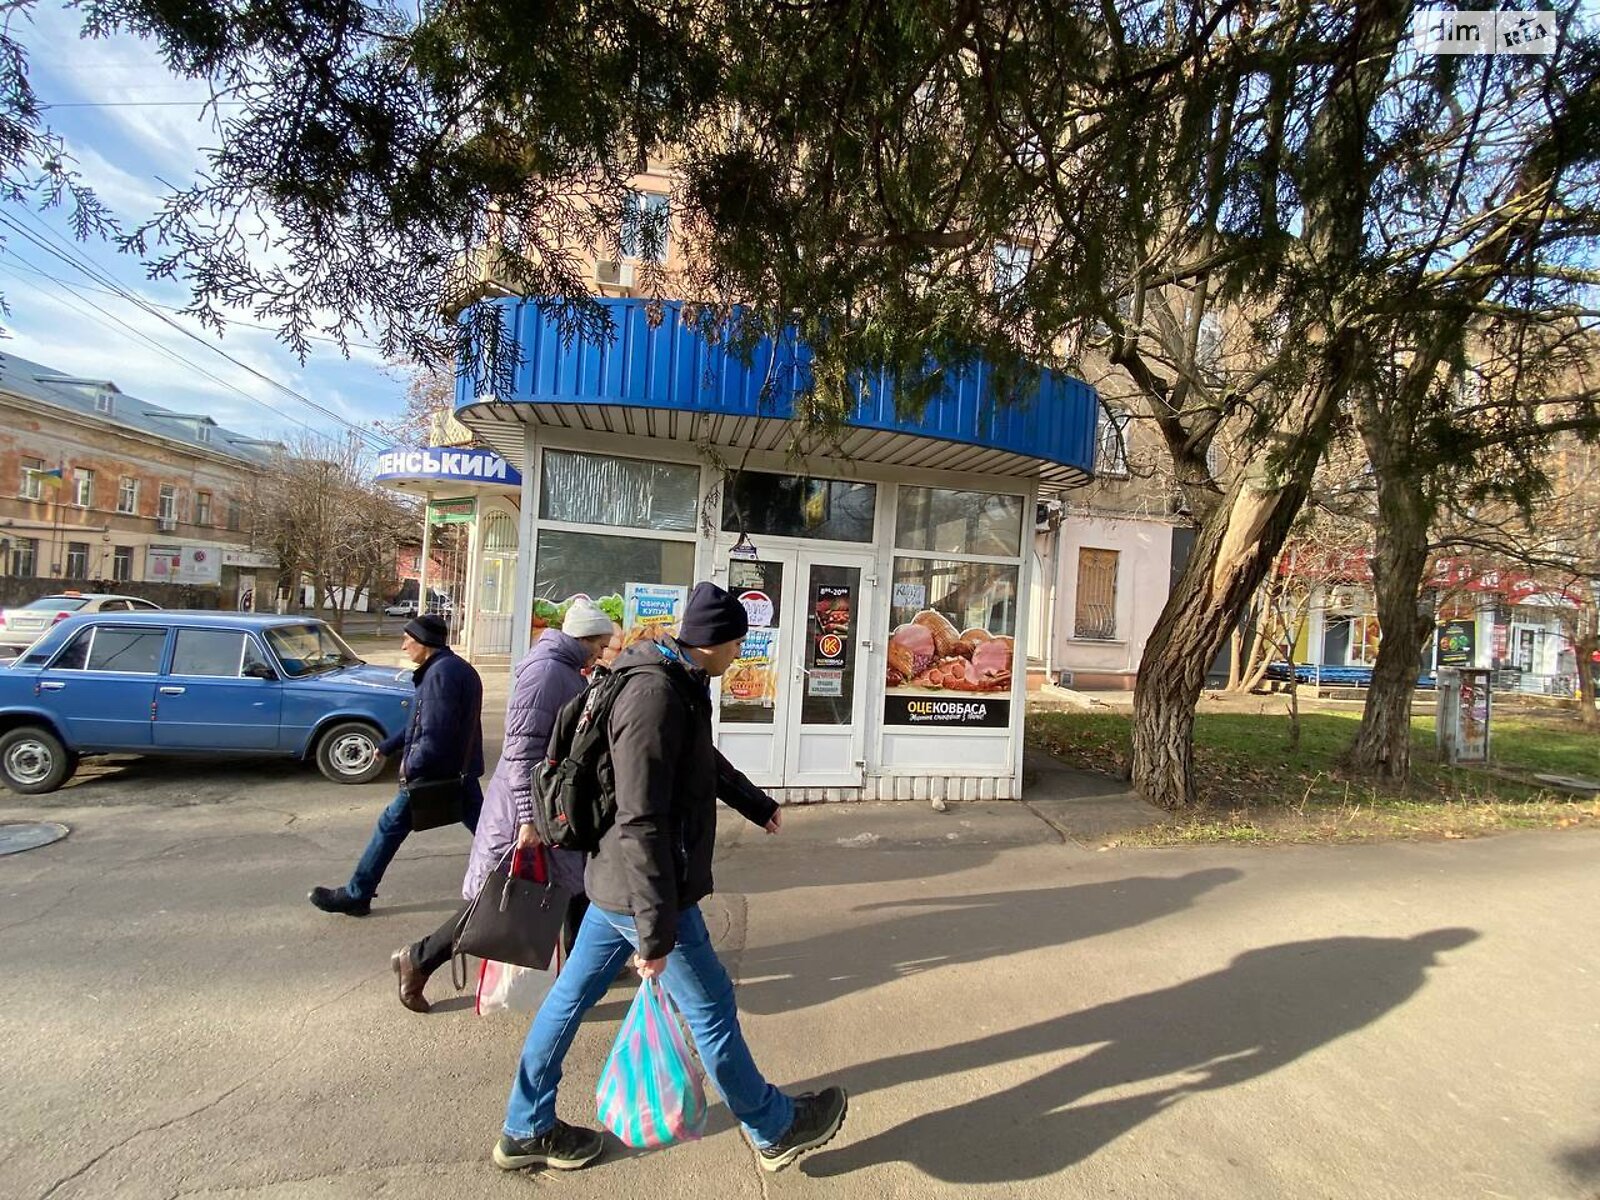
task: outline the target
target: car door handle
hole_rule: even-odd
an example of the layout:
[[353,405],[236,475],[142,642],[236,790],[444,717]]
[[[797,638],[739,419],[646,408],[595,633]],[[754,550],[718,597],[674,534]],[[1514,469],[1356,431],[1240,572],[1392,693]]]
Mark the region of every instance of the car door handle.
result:
[[159,688],[160,695],[181,695],[185,693],[186,689],[181,686],[163,686]]
[[41,681],[39,685],[40,690],[57,691],[61,690],[66,686],[64,681]]

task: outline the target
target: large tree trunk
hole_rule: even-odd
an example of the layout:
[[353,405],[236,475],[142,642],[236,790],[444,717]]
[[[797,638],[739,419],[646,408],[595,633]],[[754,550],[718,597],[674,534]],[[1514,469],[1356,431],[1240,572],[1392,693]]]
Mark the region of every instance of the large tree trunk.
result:
[[1600,729],[1600,711],[1596,707],[1596,691],[1594,682],[1595,661],[1594,656],[1600,649],[1600,634],[1591,633],[1576,640],[1575,649],[1577,658],[1579,711],[1581,724],[1591,729]]
[[1223,503],[1204,521],[1189,560],[1146,645],[1135,690],[1131,774],[1135,786],[1148,801],[1172,811],[1198,807],[1193,772],[1193,728],[1196,707],[1208,667],[1230,635],[1279,552],[1308,491],[1316,460],[1316,438],[1332,408],[1333,385],[1321,388],[1307,410],[1313,422],[1305,443],[1311,451],[1284,465],[1276,487],[1268,489],[1249,473],[1234,483]]
[[1379,514],[1372,565],[1381,641],[1359,728],[1346,759],[1353,769],[1375,773],[1385,779],[1403,781],[1409,777],[1412,708],[1423,642],[1432,623],[1430,616],[1418,612],[1418,600],[1426,571],[1430,514],[1423,487],[1407,471],[1375,465],[1378,477]]

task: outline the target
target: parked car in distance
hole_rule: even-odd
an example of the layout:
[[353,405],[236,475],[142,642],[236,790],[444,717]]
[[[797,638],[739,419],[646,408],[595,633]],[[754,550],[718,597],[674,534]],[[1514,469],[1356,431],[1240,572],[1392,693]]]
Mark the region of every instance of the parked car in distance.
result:
[[17,793],[36,794],[54,791],[70,778],[83,754],[114,753],[184,756],[229,754],[280,755],[313,762],[328,779],[342,783],[367,783],[384,767],[376,748],[409,720],[413,690],[409,672],[364,664],[327,624],[314,618],[221,612],[115,611],[67,617],[0,671],[0,782]]
[[103,612],[158,611],[160,606],[141,598],[118,595],[77,593],[71,591],[39,598],[21,607],[0,610],[0,653],[15,653],[29,646],[51,627],[73,615]]
[[408,617],[417,615],[417,603],[414,599],[398,601],[383,608],[384,614],[390,616],[401,616]]

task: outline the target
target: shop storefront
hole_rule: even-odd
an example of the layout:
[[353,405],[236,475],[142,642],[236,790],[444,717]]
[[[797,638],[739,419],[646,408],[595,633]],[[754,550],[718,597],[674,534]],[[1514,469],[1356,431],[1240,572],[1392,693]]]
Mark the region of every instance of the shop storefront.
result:
[[1035,500],[1088,480],[1098,404],[1092,389],[1068,377],[1047,373],[1031,398],[1008,406],[985,394],[982,371],[961,378],[916,421],[900,419],[884,389],[858,407],[847,432],[825,451],[793,457],[789,399],[769,378],[798,389],[804,382],[804,350],[760,347],[749,364],[728,356],[681,323],[674,305],[653,325],[638,301],[611,301],[619,338],[607,347],[564,344],[533,306],[513,306],[522,357],[513,394],[493,398],[464,383],[456,416],[522,472],[521,543],[532,551],[516,559],[514,653],[559,619],[574,596],[589,596],[614,616],[618,645],[670,628],[693,581],[711,578],[741,597],[752,624],[740,657],[721,682],[715,711],[718,743],[728,758],[785,801],[867,798],[1010,798],[1020,793],[1024,688],[1023,632],[1028,628]]
[[423,544],[418,558],[417,601],[449,622],[452,642],[475,660],[488,662],[511,653],[513,642],[514,575],[518,552],[521,475],[497,453],[483,449],[395,447],[379,455],[376,482],[424,499]]

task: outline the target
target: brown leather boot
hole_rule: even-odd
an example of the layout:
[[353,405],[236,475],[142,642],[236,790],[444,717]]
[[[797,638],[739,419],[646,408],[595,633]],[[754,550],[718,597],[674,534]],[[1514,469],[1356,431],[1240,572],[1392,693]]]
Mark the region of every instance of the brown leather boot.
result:
[[391,957],[391,965],[397,976],[399,1000],[404,1007],[416,1013],[425,1014],[431,1010],[431,1006],[424,996],[424,989],[430,974],[414,964],[410,946],[406,946],[396,951]]

